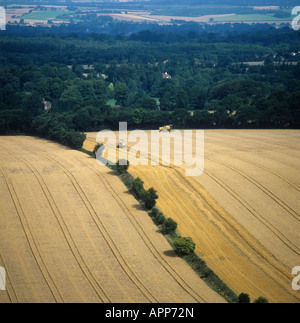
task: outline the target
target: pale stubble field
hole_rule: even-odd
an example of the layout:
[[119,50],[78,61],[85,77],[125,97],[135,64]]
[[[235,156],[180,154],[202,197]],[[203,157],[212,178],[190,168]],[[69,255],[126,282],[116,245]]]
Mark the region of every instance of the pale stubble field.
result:
[[6,291],[0,291],[0,302],[95,302],[114,303],[169,302],[174,303],[189,302],[225,302],[222,298],[208,287],[183,260],[177,257],[163,235],[159,232],[146,212],[141,209],[137,202],[117,176],[112,173],[108,168],[99,166],[95,159],[83,153],[69,149],[48,141],[30,137],[0,137],[0,266],[4,267],[6,272]]

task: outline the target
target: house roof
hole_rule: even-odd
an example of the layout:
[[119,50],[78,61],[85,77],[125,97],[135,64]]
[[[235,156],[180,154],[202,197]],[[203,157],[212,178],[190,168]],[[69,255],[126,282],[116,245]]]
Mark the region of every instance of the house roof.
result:
[[171,74],[170,76],[166,71],[163,75],[162,73],[163,78],[171,79],[169,78],[171,78]]

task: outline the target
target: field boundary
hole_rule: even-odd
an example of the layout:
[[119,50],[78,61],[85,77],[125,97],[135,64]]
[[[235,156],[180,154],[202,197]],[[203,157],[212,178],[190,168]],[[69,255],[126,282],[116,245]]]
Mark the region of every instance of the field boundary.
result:
[[[177,253],[174,247],[174,239],[182,237],[177,231],[173,233],[167,234],[162,231],[163,225],[159,224],[155,221],[155,217],[151,214],[153,210],[148,210],[144,207],[143,202],[139,199],[133,194],[131,189],[134,178],[131,174],[127,173],[119,174],[114,166],[109,166],[114,172],[122,181],[129,190],[137,200],[141,206],[148,214],[160,231],[165,237],[168,242],[177,255],[183,259],[196,273],[209,287],[223,297],[230,303],[238,303],[238,297],[207,265],[205,261],[200,258],[195,252],[184,256]],[[165,215],[156,207],[155,207],[162,216]]]
[[[210,288],[221,296],[230,303],[238,303],[238,296],[216,275],[213,270],[209,268],[204,260],[203,260],[194,252],[188,255],[181,255],[175,250],[174,245],[174,240],[182,236],[176,231],[169,234],[162,231],[163,225],[159,224],[155,219],[155,217],[152,213],[153,209],[147,210],[144,206],[143,201],[134,194],[132,190],[132,185],[134,178],[128,171],[121,173],[119,172],[116,166],[110,165],[108,163],[107,167],[113,171],[115,175],[119,177],[120,179],[128,189],[129,191],[135,198],[143,209],[150,217],[154,223],[158,228],[160,232],[166,239],[176,254],[186,262],[190,267]],[[96,154],[83,148],[79,150],[85,153],[94,158]],[[155,207],[162,216],[165,217],[163,213],[155,206]]]

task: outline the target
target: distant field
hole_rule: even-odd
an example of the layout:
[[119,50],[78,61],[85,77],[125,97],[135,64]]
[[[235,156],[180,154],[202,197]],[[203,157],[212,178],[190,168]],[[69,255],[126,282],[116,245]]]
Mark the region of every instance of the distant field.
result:
[[[275,11],[266,12],[257,8],[252,12],[250,8],[238,7],[216,7],[204,6],[195,7],[175,6],[171,8],[163,6],[158,8],[141,10],[124,10],[114,8],[114,13],[103,12],[97,14],[100,15],[110,16],[113,18],[120,21],[126,21],[141,22],[145,21],[150,22],[156,22],[160,24],[171,23],[177,20],[180,21],[191,21],[203,23],[215,23],[238,22],[253,23],[257,22],[264,23],[288,22],[292,20],[292,16],[281,18],[275,17],[276,8],[264,8]],[[41,22],[49,20],[62,20],[60,17],[64,15],[70,16],[76,12],[66,10],[66,7],[55,6],[56,10],[28,12],[29,8],[24,6],[22,9],[17,9],[9,8],[8,13],[9,21],[16,18],[21,19],[30,20],[34,22]],[[289,10],[280,10],[280,12],[289,12]],[[17,16],[11,19],[9,19],[13,16]]]
[[273,16],[273,14],[254,14],[242,15],[244,14],[238,15],[237,13],[237,15],[218,17],[214,17],[214,22],[249,22],[278,21],[291,21],[293,17],[282,18],[278,18]]
[[274,14],[270,13],[260,14],[239,14],[235,13],[207,15],[181,15],[172,15],[169,13],[168,15],[150,14],[146,12],[139,12],[135,13],[131,12],[123,13],[121,14],[102,14],[104,15],[108,15],[112,17],[117,20],[128,21],[155,21],[158,23],[171,23],[174,21],[179,21],[186,22],[190,21],[206,23],[210,22],[213,23],[236,22],[262,22],[266,23],[271,22],[287,22],[292,20],[292,17],[280,18],[274,17]]
[[37,12],[33,12],[22,16],[21,19],[32,20],[45,20],[54,19],[63,15],[71,15],[75,13],[71,11],[39,11]]
[[[291,17],[284,17],[279,18],[274,15],[281,13],[290,15],[291,9],[278,9],[280,8],[275,6],[261,7],[234,7],[230,6],[226,7],[222,6],[198,6],[194,7],[184,6],[163,6],[153,10],[151,14],[154,17],[161,16],[193,18],[188,20],[198,21],[200,17],[216,17],[215,22],[238,22],[243,21],[247,22],[252,21],[256,22],[281,21],[290,21]],[[234,15],[235,19],[227,18],[232,15]]]

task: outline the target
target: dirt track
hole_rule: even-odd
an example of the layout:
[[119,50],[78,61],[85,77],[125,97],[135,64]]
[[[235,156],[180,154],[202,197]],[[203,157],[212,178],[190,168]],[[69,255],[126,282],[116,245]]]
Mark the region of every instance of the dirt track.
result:
[[[205,173],[198,177],[185,177],[184,167],[146,166],[131,166],[130,171],[134,177],[140,176],[148,187],[154,187],[159,194],[158,206],[167,217],[171,217],[178,222],[180,233],[185,236],[192,236],[197,246],[197,252],[220,277],[230,287],[238,294],[244,292],[249,293],[252,299],[261,296],[267,297],[271,302],[300,302],[300,295],[291,288],[292,268],[300,265],[300,169],[299,165],[300,155],[300,131],[221,131],[205,131]],[[95,134],[90,134],[86,144],[87,150],[94,145]]]
[[44,140],[27,137],[0,137],[0,265],[6,269],[6,291],[0,291],[0,302],[168,302],[225,302],[222,298],[210,289],[206,285],[181,259],[175,256],[165,238],[159,233],[149,217],[139,206],[136,201],[117,177],[110,172],[108,168],[99,166],[95,160],[87,155]]

